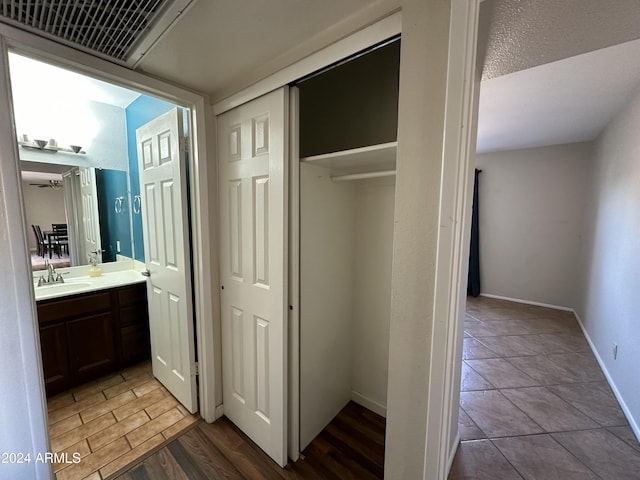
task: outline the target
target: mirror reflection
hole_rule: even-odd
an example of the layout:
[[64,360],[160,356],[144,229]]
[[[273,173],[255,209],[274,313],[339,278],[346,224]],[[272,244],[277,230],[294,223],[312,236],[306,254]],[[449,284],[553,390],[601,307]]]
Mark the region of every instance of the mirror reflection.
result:
[[88,265],[90,252],[98,252],[98,261],[107,262],[132,258],[144,260],[140,212],[137,158],[135,154],[135,122],[129,121],[130,111],[135,111],[138,103],[149,99],[143,95],[11,53],[9,57],[14,108],[21,164],[27,231],[33,269],[44,268],[44,260],[50,260],[56,267]]
[[[131,210],[128,200],[128,172],[124,171],[60,165],[50,166],[22,160],[23,193],[25,209],[32,266],[34,270],[44,269],[45,258],[57,268],[87,264],[90,252],[102,251],[98,258],[102,263],[128,258],[134,258]],[[83,194],[82,175],[91,176],[96,190]]]

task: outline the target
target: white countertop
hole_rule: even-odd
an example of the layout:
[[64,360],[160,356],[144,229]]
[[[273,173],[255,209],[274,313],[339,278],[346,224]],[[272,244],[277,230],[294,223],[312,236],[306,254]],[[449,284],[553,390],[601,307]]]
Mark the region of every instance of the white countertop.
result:
[[102,275],[95,277],[88,277],[88,268],[84,268],[83,271],[75,272],[69,272],[68,269],[59,269],[57,272],[61,273],[65,281],[64,283],[55,283],[39,286],[38,288],[37,283],[40,274],[47,274],[44,271],[34,276],[34,288],[36,301],[66,296],[112,288],[120,286],[145,282],[147,278],[142,275],[140,270],[135,268],[123,269],[116,269],[107,267],[103,269]]

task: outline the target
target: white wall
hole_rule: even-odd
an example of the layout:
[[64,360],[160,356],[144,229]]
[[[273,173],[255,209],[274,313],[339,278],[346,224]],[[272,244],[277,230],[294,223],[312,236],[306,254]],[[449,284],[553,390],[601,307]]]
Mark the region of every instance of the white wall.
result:
[[[640,92],[623,111],[616,116],[596,142],[594,155],[595,163],[594,181],[587,220],[587,244],[582,261],[582,292],[576,307],[577,312],[614,388],[622,401],[623,407],[636,433],[640,438],[640,386],[637,363],[640,346],[640,324],[638,320],[640,309],[640,222],[640,128]],[[618,360],[613,360],[612,347],[614,342],[618,344]]]
[[352,344],[352,326],[353,310],[352,289],[354,274],[354,242],[355,198],[353,189],[344,183],[332,182],[327,169],[301,164],[300,176],[300,353],[300,441],[303,450],[351,398],[351,373],[350,364]]
[[[15,102],[16,120],[16,130],[18,135],[27,134],[31,140],[38,138],[48,140],[53,137],[61,148],[71,143],[81,146],[87,155],[62,152],[54,153],[19,147],[20,160],[26,161],[101,168],[124,171],[128,171],[128,158],[125,109],[119,107],[98,102],[84,100],[78,105],[63,105],[53,102],[49,105],[45,104],[34,110],[34,104],[20,101],[24,97],[17,97]],[[45,119],[50,128],[43,128],[43,111],[47,113]],[[41,134],[33,133],[43,130]]]
[[388,377],[389,326],[391,295],[391,278],[394,212],[395,177],[359,182],[354,185],[356,195],[355,218],[355,273],[353,289],[354,312],[353,321],[353,346],[351,354],[351,366],[353,399],[380,414],[386,414],[387,383]]
[[[446,463],[451,439],[446,425],[452,408],[444,404],[449,380],[442,374],[452,365],[448,357],[448,331],[439,327],[460,320],[448,311],[439,311],[451,302],[451,294],[458,286],[448,282],[436,282],[439,275],[454,274],[457,268],[455,253],[439,245],[440,240],[449,244],[449,235],[456,237],[455,228],[463,221],[452,208],[458,201],[456,185],[463,173],[459,169],[463,164],[451,148],[444,149],[445,137],[453,138],[469,124],[461,108],[452,108],[467,92],[459,91],[457,81],[472,86],[471,78],[467,73],[447,79],[447,70],[455,71],[457,65],[449,62],[449,44],[465,37],[471,25],[450,24],[459,17],[450,15],[456,6],[463,9],[474,2],[448,2],[416,0],[401,0],[403,16],[399,99],[398,142],[393,255],[385,459],[385,477],[390,478],[446,478]],[[465,54],[464,47],[450,52]]]
[[32,230],[31,225],[40,225],[42,230],[51,230],[51,223],[67,223],[65,211],[64,192],[62,188],[55,190],[52,188],[41,188],[29,184],[29,182],[22,182],[22,187],[27,229],[26,233],[29,247],[32,251],[36,249],[36,240]]
[[386,413],[393,229],[395,187],[393,178],[353,182],[331,182],[328,169],[302,164],[300,188],[301,194],[301,313],[300,317],[301,385],[301,447],[306,446],[343,407],[351,399],[382,415]]
[[574,307],[577,296],[576,273],[580,267],[585,209],[590,190],[592,143],[579,143],[564,145],[484,154],[477,157],[477,168],[482,170],[479,180],[479,213],[481,284],[482,293],[565,307]]

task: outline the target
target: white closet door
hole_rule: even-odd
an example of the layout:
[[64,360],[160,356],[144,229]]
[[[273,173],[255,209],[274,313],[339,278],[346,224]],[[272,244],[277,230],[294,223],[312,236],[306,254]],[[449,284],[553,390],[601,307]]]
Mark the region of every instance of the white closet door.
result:
[[225,415],[241,429],[281,466],[286,466],[287,386],[286,273],[287,269],[287,201],[286,182],[288,115],[288,90],[284,87],[225,113],[218,117],[220,214],[221,220],[221,290],[223,370],[223,398]]

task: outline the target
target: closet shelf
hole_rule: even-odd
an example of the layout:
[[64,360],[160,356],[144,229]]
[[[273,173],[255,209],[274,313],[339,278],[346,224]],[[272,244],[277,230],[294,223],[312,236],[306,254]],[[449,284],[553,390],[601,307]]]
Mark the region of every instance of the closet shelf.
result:
[[331,181],[347,181],[367,179],[384,177],[395,176],[397,171],[393,170],[385,170],[383,171],[379,171],[359,173],[338,175],[331,175]]
[[397,142],[390,142],[382,144],[318,155],[301,158],[301,162],[315,165],[330,169],[337,174],[349,174],[369,172],[389,171],[395,169],[396,159]]

